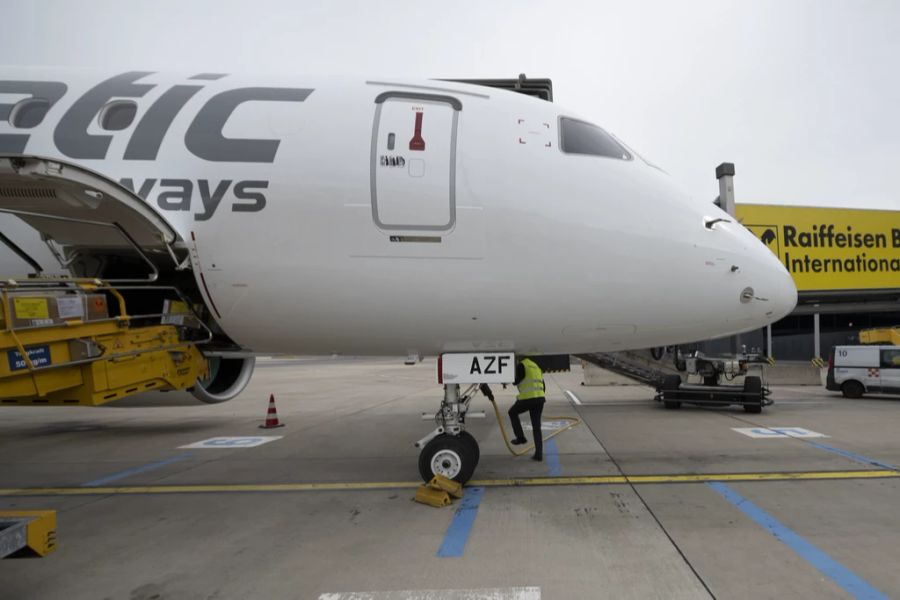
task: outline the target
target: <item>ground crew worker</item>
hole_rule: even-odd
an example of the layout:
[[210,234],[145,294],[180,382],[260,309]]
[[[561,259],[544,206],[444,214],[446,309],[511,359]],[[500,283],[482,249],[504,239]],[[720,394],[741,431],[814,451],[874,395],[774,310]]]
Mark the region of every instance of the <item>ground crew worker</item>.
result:
[[541,428],[541,417],[545,401],[545,386],[541,369],[535,362],[527,357],[523,357],[518,363],[516,369],[516,375],[514,383],[518,389],[518,393],[516,401],[508,411],[515,437],[510,443],[518,445],[527,443],[520,420],[519,415],[524,412],[529,412],[532,426],[535,450],[532,459],[538,461],[542,461],[543,438]]

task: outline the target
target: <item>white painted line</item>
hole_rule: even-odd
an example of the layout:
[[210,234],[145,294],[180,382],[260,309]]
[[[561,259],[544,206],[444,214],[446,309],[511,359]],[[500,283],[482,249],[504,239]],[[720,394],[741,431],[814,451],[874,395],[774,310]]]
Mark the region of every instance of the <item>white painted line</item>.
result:
[[566,389],[565,393],[573,404],[578,405],[582,405],[582,403],[580,399],[571,391]]
[[731,428],[735,431],[752,438],[762,439],[773,438],[825,438],[830,436],[800,427],[772,427],[768,428],[762,427],[756,427],[752,428]]
[[284,436],[243,436],[241,437],[217,437],[211,438],[190,444],[181,446],[178,448],[207,449],[248,448],[262,445],[282,438]]
[[[775,400],[779,406],[792,405],[801,405],[805,406],[820,405],[832,405],[835,403],[832,401],[802,400],[780,400]],[[433,418],[433,415],[430,416]]]
[[806,386],[803,388],[797,389],[799,388],[782,387],[778,386],[774,387],[774,393],[803,394],[808,394],[815,393],[820,394],[824,391],[821,385],[817,385],[815,386]]
[[417,590],[370,592],[326,593],[320,594],[317,600],[541,600],[541,591],[539,587],[522,587],[520,588],[491,588],[460,590]]
[[[541,420],[541,427],[544,432],[550,431],[554,431],[565,427],[571,425],[570,421],[556,420],[547,421]],[[530,423],[523,423],[523,429],[531,431],[533,429]]]

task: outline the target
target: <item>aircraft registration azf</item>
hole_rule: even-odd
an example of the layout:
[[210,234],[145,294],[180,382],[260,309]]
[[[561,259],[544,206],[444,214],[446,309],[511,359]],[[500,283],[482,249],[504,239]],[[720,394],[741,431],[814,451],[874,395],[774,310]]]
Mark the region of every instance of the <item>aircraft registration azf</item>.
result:
[[[197,307],[213,338],[200,349],[215,363],[212,376],[193,388],[204,402],[226,401],[240,393],[250,379],[256,354],[444,355],[445,363],[457,353],[481,353],[510,379],[517,354],[566,354],[644,348],[706,339],[762,327],[790,313],[796,302],[796,288],[779,260],[746,229],[712,204],[701,206],[679,193],[666,175],[605,130],[552,103],[500,89],[451,81],[241,76],[221,73],[97,72],[87,70],[0,68],[0,209],[7,214],[5,237],[25,244],[25,230],[51,247],[69,275],[106,281],[154,278],[158,285],[175,285]],[[468,463],[477,449],[462,420],[430,440],[427,461],[440,467],[441,447]],[[462,378],[446,382],[442,408],[459,409]],[[469,464],[449,471],[464,480]]]

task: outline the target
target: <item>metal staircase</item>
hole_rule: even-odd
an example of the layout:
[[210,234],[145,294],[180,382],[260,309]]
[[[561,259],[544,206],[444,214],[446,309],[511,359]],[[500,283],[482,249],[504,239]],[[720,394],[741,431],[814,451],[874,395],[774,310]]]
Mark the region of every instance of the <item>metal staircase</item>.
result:
[[615,353],[602,353],[580,354],[575,356],[581,359],[604,369],[633,380],[639,383],[653,387],[659,387],[667,375],[677,372],[673,369],[669,370],[663,369],[660,363],[654,363],[639,354],[630,352],[617,352]]

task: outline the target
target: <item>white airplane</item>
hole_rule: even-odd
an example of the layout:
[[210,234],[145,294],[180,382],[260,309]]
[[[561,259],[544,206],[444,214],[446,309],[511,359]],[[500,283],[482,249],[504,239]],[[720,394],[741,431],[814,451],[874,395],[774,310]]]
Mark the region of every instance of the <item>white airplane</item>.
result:
[[[796,302],[796,286],[778,259],[743,226],[712,204],[699,206],[677,190],[666,175],[605,130],[552,103],[490,87],[435,80],[272,78],[217,73],[99,72],[84,70],[0,68],[0,210],[19,218],[6,238],[21,239],[18,226],[34,230],[54,249],[73,276],[142,279],[155,272],[156,282],[175,285],[202,307],[216,338],[204,350],[216,360],[216,375],[194,391],[205,402],[225,401],[239,394],[249,381],[257,353],[436,356],[451,353],[569,354],[662,346],[728,335],[765,326],[791,312]],[[459,402],[458,386],[447,385],[443,405]]]

